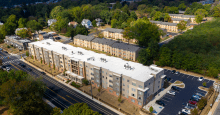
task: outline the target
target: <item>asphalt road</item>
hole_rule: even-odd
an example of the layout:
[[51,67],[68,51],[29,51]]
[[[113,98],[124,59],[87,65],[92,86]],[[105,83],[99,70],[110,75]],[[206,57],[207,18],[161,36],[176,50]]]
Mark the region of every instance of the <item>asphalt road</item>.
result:
[[[82,102],[86,103],[90,106],[92,110],[97,111],[101,114],[106,115],[116,115],[116,113],[101,105],[88,98],[81,94],[62,84],[46,75],[41,74],[41,71],[26,64],[22,61],[16,60],[19,58],[15,56],[12,56],[3,52],[0,52],[0,57],[9,56],[11,57],[9,58],[3,59],[3,61],[4,65],[8,65],[13,69],[18,70],[22,70],[33,76],[37,78],[41,76],[43,78],[42,81],[46,84],[47,88],[44,97],[56,106],[60,108],[63,110],[71,105],[75,103]],[[26,65],[25,69],[16,63],[18,62],[22,63]],[[33,71],[28,71],[27,68],[31,68],[32,70]],[[6,63],[7,62],[11,62],[10,63]]]
[[162,100],[165,104],[165,108],[158,114],[161,115],[177,115],[180,110],[181,112],[185,105],[183,107],[183,104],[186,104],[189,100],[193,94],[197,93],[197,92],[202,94],[206,94],[206,92],[199,89],[197,88],[200,86],[202,86],[202,83],[205,82],[207,83],[207,86],[205,87],[209,88],[212,84],[213,86],[214,81],[205,79],[204,81],[198,81],[198,77],[190,76],[191,75],[181,74],[183,73],[176,75],[177,74],[172,74],[170,70],[165,70],[164,74],[171,78],[171,82],[174,83],[176,80],[183,81],[184,85],[185,83],[185,88],[181,89],[180,91],[176,91],[176,95],[175,96],[171,96],[167,94],[166,94],[159,100]]

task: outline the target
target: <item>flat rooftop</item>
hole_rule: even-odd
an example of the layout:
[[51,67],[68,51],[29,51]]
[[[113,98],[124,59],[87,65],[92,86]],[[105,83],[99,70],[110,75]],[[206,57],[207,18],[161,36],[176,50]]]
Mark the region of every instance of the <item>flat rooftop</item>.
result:
[[[30,44],[36,45],[36,46],[45,48],[45,49],[54,51],[55,52],[61,54],[63,54],[69,57],[73,60],[79,61],[84,61],[98,67],[101,67],[109,70],[118,74],[122,74],[137,80],[143,82],[144,82],[153,77],[152,73],[153,74],[156,74],[163,70],[163,69],[158,67],[152,66],[145,66],[139,63],[134,62],[130,61],[126,61],[120,58],[115,57],[111,56],[106,56],[108,55],[96,53],[92,51],[89,51],[79,47],[75,47],[70,45],[61,43],[62,42],[56,42],[52,40],[48,39],[46,40],[45,40],[29,43]],[[125,65],[129,65],[131,69],[125,69]],[[103,58],[107,61],[106,62],[101,60],[101,58]],[[78,53],[78,52],[82,52],[82,55]],[[63,48],[64,46],[65,48],[65,49]]]

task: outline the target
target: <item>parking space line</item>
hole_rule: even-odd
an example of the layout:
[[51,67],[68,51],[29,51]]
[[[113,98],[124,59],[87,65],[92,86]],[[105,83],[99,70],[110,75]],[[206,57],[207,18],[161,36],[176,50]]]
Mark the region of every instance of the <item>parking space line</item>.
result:
[[170,81],[171,83],[173,79],[171,79]]
[[210,83],[208,82],[212,80],[210,80],[206,83]]
[[203,91],[196,90],[196,92],[203,93],[203,94],[207,92],[201,92]]
[[194,77],[195,76],[193,76],[192,81]]
[[173,97],[173,95],[168,94],[163,97],[168,96]]
[[170,115],[168,114],[163,112],[159,112],[166,115]]
[[190,77],[189,75],[187,78]]
[[167,102],[170,102],[164,99],[160,99]]
[[167,97],[162,97],[164,98],[168,98],[166,99],[172,100],[172,99]]

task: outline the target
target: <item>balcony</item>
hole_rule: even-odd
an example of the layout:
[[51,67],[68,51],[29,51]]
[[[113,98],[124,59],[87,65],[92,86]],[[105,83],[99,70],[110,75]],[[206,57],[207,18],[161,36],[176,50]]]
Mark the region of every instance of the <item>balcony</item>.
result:
[[113,83],[113,81],[111,80],[108,81],[111,83]]

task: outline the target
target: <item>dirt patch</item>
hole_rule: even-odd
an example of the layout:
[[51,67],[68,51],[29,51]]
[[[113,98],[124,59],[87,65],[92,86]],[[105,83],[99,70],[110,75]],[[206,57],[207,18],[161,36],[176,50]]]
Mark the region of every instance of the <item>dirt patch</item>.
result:
[[11,114],[8,114],[8,112],[9,108],[4,106],[0,106],[0,114],[2,115],[14,115],[10,113]]
[[[137,115],[141,114],[139,113],[140,109],[138,107],[130,103],[125,99],[121,99],[121,102],[118,101],[118,97],[116,97],[108,93],[106,90],[102,89],[101,89],[100,93],[97,88],[93,87],[92,90],[93,96],[94,96],[104,101],[106,101],[104,102],[109,104],[107,105],[110,105],[116,108],[120,108],[122,111],[126,111],[125,112],[133,115],[133,114]],[[91,94],[91,87],[90,85],[88,86],[84,86],[79,89],[81,90],[87,93],[87,94]]]
[[[25,60],[34,65],[38,67],[44,71],[45,71],[53,75],[54,76],[55,76],[61,73],[62,72],[57,71],[56,69],[50,68],[49,65],[47,65],[43,64],[43,61],[42,63],[39,61],[35,60],[30,57],[26,57],[28,58],[25,58]],[[53,66],[54,65],[50,65],[52,68]]]
[[29,50],[25,50],[19,51],[18,48],[13,47],[3,43],[4,44],[0,44],[0,48],[4,49],[2,50],[9,52],[7,53],[17,54],[21,53],[19,54],[27,53],[25,52]]

